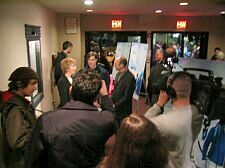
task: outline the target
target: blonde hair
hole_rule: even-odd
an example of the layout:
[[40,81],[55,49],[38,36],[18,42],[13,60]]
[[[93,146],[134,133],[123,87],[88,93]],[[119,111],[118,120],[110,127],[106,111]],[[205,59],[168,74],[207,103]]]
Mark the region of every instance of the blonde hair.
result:
[[64,74],[66,73],[71,65],[76,64],[76,60],[72,58],[66,58],[62,60],[61,63],[61,69]]

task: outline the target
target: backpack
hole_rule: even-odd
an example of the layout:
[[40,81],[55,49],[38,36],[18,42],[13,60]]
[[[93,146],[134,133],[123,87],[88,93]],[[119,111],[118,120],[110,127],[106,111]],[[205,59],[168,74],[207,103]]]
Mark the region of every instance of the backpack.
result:
[[14,96],[9,92],[7,91],[2,92],[4,91],[0,91],[0,112],[2,115],[3,111],[3,109],[4,111],[7,105],[8,107],[7,101],[12,97]]

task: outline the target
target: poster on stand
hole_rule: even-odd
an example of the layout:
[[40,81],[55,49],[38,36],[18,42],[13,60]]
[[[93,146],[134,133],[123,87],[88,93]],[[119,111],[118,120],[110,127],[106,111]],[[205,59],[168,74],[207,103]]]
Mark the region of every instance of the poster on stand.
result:
[[[115,59],[121,56],[124,56],[128,61],[129,59],[131,47],[131,43],[129,42],[118,42],[117,45]],[[112,75],[114,81],[115,79],[115,77],[118,71],[116,69],[114,65],[113,64],[113,68]]]
[[148,49],[148,44],[138,43],[136,43],[132,42],[130,55],[128,67],[130,71],[134,74],[136,80],[136,84],[135,89],[133,96],[134,99],[138,100],[140,91],[141,90],[143,75],[144,77],[144,72],[146,60]]

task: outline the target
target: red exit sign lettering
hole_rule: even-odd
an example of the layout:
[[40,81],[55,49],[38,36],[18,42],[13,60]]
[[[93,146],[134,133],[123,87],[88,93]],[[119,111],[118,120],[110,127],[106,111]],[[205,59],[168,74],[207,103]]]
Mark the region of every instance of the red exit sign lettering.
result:
[[112,29],[118,29],[122,28],[122,20],[112,20]]
[[178,28],[176,29],[186,29],[187,23],[187,21],[177,21],[176,27]]

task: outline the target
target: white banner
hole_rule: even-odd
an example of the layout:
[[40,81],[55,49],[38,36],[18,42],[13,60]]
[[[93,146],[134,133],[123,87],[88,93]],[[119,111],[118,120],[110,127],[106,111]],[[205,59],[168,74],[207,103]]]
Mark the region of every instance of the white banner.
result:
[[136,85],[134,93],[133,98],[137,100],[139,96],[140,90],[142,85],[142,81],[144,73],[144,71],[146,60],[148,49],[148,44],[138,43],[132,43],[131,48],[129,63],[128,67],[130,71],[134,74],[136,81]]
[[[117,45],[115,59],[118,57],[123,56],[128,60],[129,60],[130,53],[131,47],[131,43],[129,42],[118,42]],[[114,81],[115,79],[115,77],[118,71],[116,70],[114,65],[113,64],[113,68],[112,75]]]

